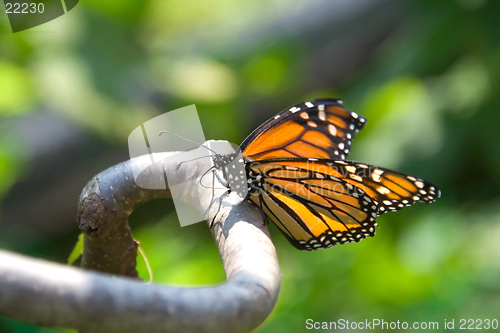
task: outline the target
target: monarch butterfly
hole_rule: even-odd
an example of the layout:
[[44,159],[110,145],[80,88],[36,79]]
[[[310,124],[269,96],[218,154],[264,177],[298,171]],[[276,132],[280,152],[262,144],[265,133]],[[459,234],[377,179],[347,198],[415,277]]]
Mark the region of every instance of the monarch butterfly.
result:
[[[419,178],[370,165],[346,160],[356,133],[364,127],[366,119],[343,107],[340,99],[317,99],[313,101],[297,104],[281,112],[260,126],[245,139],[239,148],[243,158],[240,162],[245,164],[248,187],[244,192],[280,230],[293,246],[301,250],[313,250],[332,247],[337,244],[356,242],[375,234],[375,218],[389,211],[396,211],[417,201],[433,203],[442,193],[433,185]],[[215,163],[216,168],[221,168],[229,189],[236,192],[240,188],[227,168],[227,164],[234,156],[217,159]]]

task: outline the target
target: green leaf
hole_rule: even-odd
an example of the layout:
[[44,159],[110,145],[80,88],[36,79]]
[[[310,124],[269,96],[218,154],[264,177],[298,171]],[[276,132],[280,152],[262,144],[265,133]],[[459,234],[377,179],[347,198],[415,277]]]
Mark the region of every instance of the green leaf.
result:
[[68,265],[71,265],[82,255],[83,251],[83,245],[84,241],[83,237],[83,233],[82,233],[78,236],[78,240],[75,245],[71,253],[68,258]]

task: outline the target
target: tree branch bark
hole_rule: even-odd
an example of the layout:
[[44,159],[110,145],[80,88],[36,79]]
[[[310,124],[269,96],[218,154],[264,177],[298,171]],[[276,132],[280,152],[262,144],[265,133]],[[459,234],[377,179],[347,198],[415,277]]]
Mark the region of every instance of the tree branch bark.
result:
[[[87,271],[0,251],[0,315],[38,325],[68,327],[90,332],[247,332],[259,326],[268,316],[276,303],[280,286],[280,273],[276,254],[266,227],[262,225],[259,209],[245,201],[234,207],[222,207],[216,217],[213,211],[209,214],[211,219],[215,217],[213,232],[221,257],[228,282],[213,287],[183,288],[144,284],[136,279],[135,262],[137,244],[130,235],[127,218],[138,204],[149,199],[170,196],[169,190],[145,190],[135,186],[129,160],[105,171],[92,179],[82,192],[78,213],[79,225],[85,233],[85,245],[82,267],[128,277],[114,279],[103,273]],[[196,176],[200,161],[192,161],[177,169],[177,164],[167,162],[166,169],[171,168],[180,181]],[[211,190],[199,186],[187,189],[184,200],[188,202],[200,194],[205,200],[210,200]]]

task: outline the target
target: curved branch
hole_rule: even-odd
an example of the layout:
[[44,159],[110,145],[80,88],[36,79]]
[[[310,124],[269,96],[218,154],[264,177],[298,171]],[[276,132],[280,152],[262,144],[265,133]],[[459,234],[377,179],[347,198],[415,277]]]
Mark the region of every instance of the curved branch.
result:
[[[82,255],[81,267],[112,274],[138,278],[136,268],[136,260],[138,244],[132,237],[128,223],[128,217],[140,203],[157,198],[170,198],[170,190],[149,190],[138,187],[135,182],[130,159],[104,171],[93,177],[83,189],[78,203],[77,220],[80,229],[84,235],[84,247]],[[154,174],[157,168],[153,167],[145,170],[144,177]],[[148,160],[150,156],[145,156],[141,159]],[[173,154],[166,153],[161,155],[168,156]]]
[[[178,288],[156,285],[146,285],[137,280],[126,277],[117,280],[101,273],[89,271],[84,272],[77,269],[0,251],[0,315],[38,325],[70,327],[93,332],[248,332],[262,323],[272,310],[277,300],[280,284],[280,274],[276,253],[266,228],[262,226],[259,209],[247,202],[231,208],[223,207],[215,219],[213,231],[228,281],[218,286],[195,288]],[[85,254],[83,266],[104,271],[122,275],[134,276],[135,256],[134,241],[130,235],[126,218],[137,204],[151,198],[169,196],[169,190],[144,190],[136,187],[131,176],[130,162],[124,162],[98,175],[86,186],[81,197],[87,204],[79,204],[79,223],[85,231]],[[196,162],[192,161],[178,169],[173,163],[165,168],[174,168],[179,181],[193,177]],[[125,250],[125,255],[112,258],[105,251],[114,244]],[[193,196],[191,190],[198,191],[208,199],[212,190],[199,187],[187,191],[184,199],[188,202]]]

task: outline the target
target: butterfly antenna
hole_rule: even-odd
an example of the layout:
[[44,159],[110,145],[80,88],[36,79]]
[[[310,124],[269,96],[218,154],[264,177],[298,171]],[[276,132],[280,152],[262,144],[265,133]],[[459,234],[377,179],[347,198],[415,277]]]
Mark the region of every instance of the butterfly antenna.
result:
[[[167,133],[175,136],[185,140],[196,144],[209,150],[215,154],[216,156],[220,158],[220,155],[213,150],[208,147],[205,146],[194,141],[183,137],[174,133],[164,130],[159,133],[160,137],[163,133]],[[217,172],[213,172],[224,187],[228,188],[229,186],[225,181],[221,179]],[[201,178],[202,179],[213,167],[203,174]],[[189,161],[184,161],[180,163],[179,162],[178,168],[179,168],[181,164]],[[209,187],[204,186],[200,180],[200,185],[203,187],[207,188]],[[203,157],[198,157],[201,158],[205,158]]]
[[199,146],[201,146],[209,150],[215,154],[217,156],[221,156],[215,152],[215,151],[204,145],[194,141],[181,136],[171,132],[164,130],[159,133],[159,137],[160,136],[164,133],[167,133],[173,135],[177,137],[196,144]]

